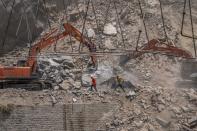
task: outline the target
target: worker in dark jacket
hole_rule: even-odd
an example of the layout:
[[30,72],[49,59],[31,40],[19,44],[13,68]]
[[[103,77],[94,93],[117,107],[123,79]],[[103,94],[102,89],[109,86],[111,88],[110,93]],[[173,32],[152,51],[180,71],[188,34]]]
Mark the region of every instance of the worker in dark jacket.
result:
[[92,80],[91,88],[91,92],[93,89],[94,88],[97,93],[96,83],[96,79],[92,76],[91,77],[91,82]]
[[119,87],[125,92],[123,85],[124,80],[119,76],[117,75],[116,79],[117,81],[117,87],[115,89]]

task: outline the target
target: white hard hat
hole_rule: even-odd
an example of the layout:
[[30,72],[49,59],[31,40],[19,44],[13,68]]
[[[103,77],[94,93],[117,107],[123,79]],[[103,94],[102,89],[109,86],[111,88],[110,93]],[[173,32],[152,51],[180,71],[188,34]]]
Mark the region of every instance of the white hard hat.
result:
[[90,76],[95,78],[97,76],[94,74],[90,74],[92,75]]

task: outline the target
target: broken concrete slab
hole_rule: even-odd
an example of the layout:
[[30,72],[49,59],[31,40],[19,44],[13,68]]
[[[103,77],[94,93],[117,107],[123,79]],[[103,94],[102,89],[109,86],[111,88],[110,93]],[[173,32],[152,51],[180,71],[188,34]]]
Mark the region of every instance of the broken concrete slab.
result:
[[68,80],[64,80],[61,84],[58,85],[62,88],[61,89],[65,90],[69,90],[72,86],[70,84]]
[[183,112],[187,112],[191,110],[186,106],[181,106],[181,108]]
[[137,128],[141,128],[143,125],[144,124],[143,121],[139,120],[141,121],[134,121],[134,123]]
[[87,31],[87,34],[89,38],[94,38],[95,36],[95,31],[91,28],[90,27]]
[[116,119],[112,121],[111,125],[116,127],[120,126],[120,125],[122,122],[120,120]]
[[74,98],[72,99],[74,103],[78,101],[76,100],[78,99]]
[[108,40],[105,40],[104,44],[105,48],[112,50],[117,48],[115,47],[110,39],[106,39]]
[[[59,66],[59,63],[55,62],[52,58],[40,58],[38,59],[39,62],[42,62],[42,61],[45,62],[43,63],[44,65],[45,63],[50,63],[49,65],[51,65],[51,66]],[[41,64],[42,64],[42,63]]]
[[190,126],[190,128],[192,128],[197,127],[197,116],[193,117],[191,117],[193,118],[188,121]]
[[129,93],[125,96],[129,97],[136,96],[136,95],[135,91],[129,91]]
[[102,83],[110,79],[113,75],[113,70],[111,66],[110,67],[110,63],[106,63],[108,64],[102,64],[98,65],[98,69],[97,70],[94,74],[95,74],[98,79],[99,77],[99,83]]
[[117,31],[115,27],[110,23],[109,23],[104,26],[104,30],[103,33],[107,35],[112,35],[112,36],[117,34]]
[[124,72],[124,71],[121,66],[114,66],[113,70],[114,74],[120,74]]
[[73,62],[73,61],[64,60],[62,64],[64,66],[69,67],[69,69],[73,69],[75,66]]
[[170,121],[164,120],[163,118],[159,117],[156,118],[156,119],[159,124],[164,127],[168,127],[170,125]]
[[193,93],[187,93],[190,100],[191,101],[197,101],[197,95]]
[[130,92],[126,94],[126,98],[130,100],[130,101],[134,99],[136,95],[135,91],[128,91]]
[[173,106],[172,109],[173,112],[177,114],[181,114],[181,109],[179,107]]
[[71,85],[73,85],[75,89],[80,90],[81,88],[81,82],[75,82]]
[[148,129],[144,127],[145,128],[141,128],[140,131],[150,131]]
[[51,96],[52,103],[53,105],[57,103],[57,99],[52,95]]
[[70,56],[59,56],[51,59],[53,60],[53,61],[59,64],[73,68],[74,67],[73,58]]
[[90,87],[91,85],[91,83],[90,74],[82,74],[82,79],[81,77],[82,85],[82,86],[86,87]]
[[63,82],[63,80],[61,76],[59,75],[57,75],[54,80],[55,80],[56,83],[59,84]]
[[157,110],[160,112],[164,110],[165,108],[165,106],[161,104],[160,103],[157,107]]

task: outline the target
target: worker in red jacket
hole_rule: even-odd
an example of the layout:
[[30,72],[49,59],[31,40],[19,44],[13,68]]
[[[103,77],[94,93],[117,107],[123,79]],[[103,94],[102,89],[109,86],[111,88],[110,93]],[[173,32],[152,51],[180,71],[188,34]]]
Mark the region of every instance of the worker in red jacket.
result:
[[91,92],[93,89],[94,88],[97,93],[96,83],[96,79],[92,76],[91,77],[91,82],[92,80],[91,88]]

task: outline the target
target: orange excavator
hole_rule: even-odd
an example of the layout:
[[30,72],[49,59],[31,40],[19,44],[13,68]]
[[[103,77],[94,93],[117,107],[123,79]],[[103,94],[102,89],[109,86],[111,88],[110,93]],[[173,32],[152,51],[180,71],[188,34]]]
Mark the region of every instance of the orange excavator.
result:
[[192,54],[188,51],[177,47],[175,46],[174,46],[170,41],[168,45],[167,43],[162,41],[162,40],[157,39],[153,39],[148,42],[148,43],[141,47],[137,47],[139,46],[137,44],[136,50],[134,50],[127,55],[122,56],[120,60],[120,63],[118,63],[122,66],[126,64],[124,63],[127,63],[130,59],[134,59],[139,57],[146,53],[159,54],[161,54],[169,56],[179,57],[187,59],[191,59],[193,58]]
[[[0,66],[0,78],[1,88],[2,88],[6,85],[16,84],[20,83],[21,84],[27,83],[28,84],[36,84],[34,83],[41,85],[42,87],[51,83],[48,82],[39,80],[37,69],[37,54],[43,49],[51,45],[56,44],[57,40],[63,39],[65,37],[69,35],[73,37],[81,43],[85,45],[91,53],[96,52],[96,46],[91,42],[84,36],[83,36],[81,32],[79,31],[69,23],[64,23],[63,26],[64,28],[64,32],[61,33],[54,36],[50,36],[58,31],[56,30],[58,29],[53,29],[51,32],[51,33],[46,34],[41,40],[30,48],[29,56],[28,56],[27,60],[23,61],[18,61],[16,66],[6,67],[8,66]],[[93,67],[95,64],[96,66],[96,57],[92,55],[90,55]]]

